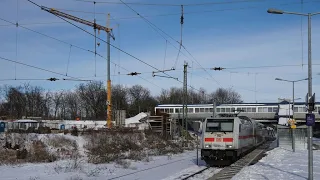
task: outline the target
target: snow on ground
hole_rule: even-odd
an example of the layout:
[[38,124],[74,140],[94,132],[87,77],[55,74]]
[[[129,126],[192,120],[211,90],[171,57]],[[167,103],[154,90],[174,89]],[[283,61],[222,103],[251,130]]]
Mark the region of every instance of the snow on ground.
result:
[[[278,147],[268,152],[267,151],[267,156],[263,157],[259,162],[251,166],[246,167],[240,172],[231,179],[234,180],[249,180],[247,179],[264,180],[268,179],[272,180],[274,179],[281,180],[300,180],[300,179],[304,180],[308,179],[308,154],[307,150],[300,148],[297,149],[296,152],[292,152],[291,147]],[[320,150],[314,150],[313,153],[313,174],[314,180],[320,180]]]
[[[190,167],[185,169],[170,176],[162,180],[172,180],[181,179],[199,171],[206,168],[206,164],[204,161],[200,160],[200,150],[199,153],[199,157],[198,166],[196,158],[194,158],[194,165],[190,166]],[[206,170],[199,174],[194,176],[195,177],[188,178],[191,180],[202,180],[207,179],[211,177],[215,174],[219,172],[222,169],[220,168],[211,168],[207,170]]]
[[184,153],[170,156],[161,156],[151,157],[150,162],[137,162],[131,161],[126,169],[119,165],[114,163],[97,165],[86,163],[85,161],[63,160],[51,163],[33,164],[30,163],[12,166],[1,166],[0,169],[1,179],[12,180],[35,180],[39,179],[44,180],[54,180],[58,179],[65,180],[77,179],[88,180],[103,180],[110,179],[133,180],[131,179],[148,180],[152,179],[156,180],[163,179],[171,175],[189,168],[197,167],[196,162],[196,156],[195,151],[189,151]]

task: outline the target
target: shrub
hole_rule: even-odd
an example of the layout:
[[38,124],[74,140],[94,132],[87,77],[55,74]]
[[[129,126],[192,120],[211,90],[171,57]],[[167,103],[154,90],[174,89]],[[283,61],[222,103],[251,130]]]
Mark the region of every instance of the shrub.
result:
[[48,145],[53,147],[56,148],[60,148],[68,146],[71,146],[74,142],[75,144],[75,140],[70,139],[63,136],[61,136],[57,135],[57,136],[50,137],[47,142]]
[[88,151],[88,161],[91,163],[100,163],[111,162],[117,160],[122,159],[143,160],[148,161],[150,160],[149,155],[163,155],[168,153],[175,154],[183,152],[183,150],[179,144],[179,142],[171,142],[167,140],[163,139],[161,135],[150,132],[147,132],[147,134],[142,133],[126,132],[114,132],[94,133],[90,135],[86,136],[88,143],[84,146]]
[[28,162],[52,162],[56,160],[56,157],[48,152],[44,144],[44,143],[39,140],[35,141],[33,141],[32,144],[30,151],[28,154],[28,159],[27,157]]
[[71,135],[76,136],[78,136],[78,129],[75,125],[75,127],[72,127],[71,134]]

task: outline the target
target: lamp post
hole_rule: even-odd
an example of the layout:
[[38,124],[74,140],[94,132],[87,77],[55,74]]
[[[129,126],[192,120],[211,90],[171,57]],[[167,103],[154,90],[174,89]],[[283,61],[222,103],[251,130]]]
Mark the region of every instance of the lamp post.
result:
[[[289,12],[276,9],[268,9],[267,12],[273,14],[290,14],[302,16],[307,16],[308,18],[308,97],[308,102],[310,98],[311,100],[312,94],[312,67],[311,48],[311,17],[316,15],[320,14],[320,12],[311,13],[307,13]],[[313,141],[312,139],[313,135],[312,126],[308,126],[308,180],[313,180],[313,156],[312,147]],[[308,114],[313,114],[312,109],[308,108]]]
[[308,80],[308,78],[300,79],[301,80],[297,80],[291,81],[293,80],[287,80],[279,78],[275,78],[275,80],[280,81],[291,82],[292,83],[293,91],[292,100],[293,106],[292,104],[293,108],[292,106],[293,111],[292,109],[293,113],[292,111],[293,117],[294,120],[294,107],[295,99],[293,98],[295,98],[294,94],[295,90],[294,92],[295,86],[294,87],[295,83],[295,82],[304,81],[304,80]]
[[[294,153],[295,151],[295,139],[294,130],[296,127],[294,126],[293,128],[293,122],[292,120],[290,124],[291,125],[291,129],[292,145],[292,149]],[[294,95],[293,94],[293,98],[292,100],[293,104],[292,108],[293,106],[292,110],[293,109],[292,111],[293,117],[292,119],[294,120],[294,101],[297,100],[301,99],[302,98],[298,98],[294,99]],[[290,108],[291,110],[290,103],[290,99],[283,99],[277,98],[280,100],[288,100],[289,104],[289,118],[288,118],[290,121]]]

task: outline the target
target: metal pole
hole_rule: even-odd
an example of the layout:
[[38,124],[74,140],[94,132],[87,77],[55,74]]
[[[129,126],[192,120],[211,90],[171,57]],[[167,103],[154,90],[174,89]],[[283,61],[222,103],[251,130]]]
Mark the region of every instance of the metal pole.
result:
[[[295,137],[294,130],[296,129],[292,128],[291,127],[292,131],[291,130],[292,134],[292,147],[294,153],[295,151]],[[294,80],[293,82],[293,101],[292,106],[293,110],[292,108],[292,115],[293,113],[292,118],[294,121],[294,105],[295,101],[294,96]]]
[[188,64],[189,63],[185,62],[184,67],[184,94],[185,110],[184,108],[185,116],[185,126],[186,134],[187,146],[188,144],[188,130],[187,126],[188,128],[187,118],[188,110],[187,106],[188,102],[187,85],[187,70]]
[[[309,100],[312,95],[312,67],[311,50],[311,15],[312,14],[308,13],[308,92]],[[313,180],[313,160],[312,143],[313,145],[312,137],[313,135],[312,126],[308,126],[308,180]],[[312,114],[312,110],[308,109],[308,113]]]
[[213,118],[215,118],[216,112],[216,102],[213,102]]
[[110,32],[107,32],[107,124],[108,128],[111,128],[111,112],[112,114],[111,107],[111,87],[110,70]]
[[199,131],[197,129],[197,165],[199,165],[198,151],[199,147],[198,146],[199,140],[198,142]]

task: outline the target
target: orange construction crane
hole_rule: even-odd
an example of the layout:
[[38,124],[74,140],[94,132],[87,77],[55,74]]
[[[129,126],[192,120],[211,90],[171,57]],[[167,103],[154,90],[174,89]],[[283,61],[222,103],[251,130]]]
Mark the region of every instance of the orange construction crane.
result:
[[[112,28],[109,28],[110,13],[109,15],[108,13],[107,27],[102,26],[98,24],[96,24],[95,20],[92,22],[73,16],[60,11],[56,10],[55,9],[42,6],[41,5],[41,9],[57,16],[58,16],[72,20],[77,22],[80,23],[93,27],[96,33],[96,29],[98,29],[98,31],[102,30],[106,32],[107,34],[107,124],[108,128],[111,128],[112,109],[111,106],[111,88],[110,69],[110,37],[112,37],[114,41],[115,39],[115,38],[112,32]],[[97,44],[95,42],[95,48]],[[96,50],[95,53],[96,55]]]

